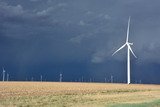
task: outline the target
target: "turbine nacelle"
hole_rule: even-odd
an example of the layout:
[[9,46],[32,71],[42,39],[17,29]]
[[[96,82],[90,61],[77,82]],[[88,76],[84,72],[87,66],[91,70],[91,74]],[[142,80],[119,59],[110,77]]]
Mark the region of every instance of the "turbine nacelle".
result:
[[130,43],[130,45],[133,45],[133,43]]
[[126,42],[128,43],[125,44],[129,45],[133,45],[133,43]]

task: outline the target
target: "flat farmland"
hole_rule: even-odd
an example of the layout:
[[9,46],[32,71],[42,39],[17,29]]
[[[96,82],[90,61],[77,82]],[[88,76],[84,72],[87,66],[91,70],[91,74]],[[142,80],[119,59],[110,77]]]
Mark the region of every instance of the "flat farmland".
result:
[[56,82],[0,82],[0,107],[160,107],[160,85],[149,85],[139,84],[141,85],[133,84],[128,85],[126,84],[120,84],[98,83],[74,83],[60,82],[62,83]]

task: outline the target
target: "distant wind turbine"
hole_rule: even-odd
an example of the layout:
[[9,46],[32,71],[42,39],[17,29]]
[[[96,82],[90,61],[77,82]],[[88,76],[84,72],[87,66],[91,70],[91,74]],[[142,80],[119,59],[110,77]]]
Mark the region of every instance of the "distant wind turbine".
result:
[[132,52],[131,45],[133,45],[133,43],[130,43],[129,40],[129,36],[130,22],[130,18],[129,16],[128,25],[127,32],[127,36],[125,44],[121,46],[118,50],[113,53],[112,56],[122,49],[123,49],[126,45],[128,49],[127,50],[127,78],[128,76],[127,80],[127,84],[130,84],[131,80],[130,82],[130,51],[132,53],[135,58],[137,58],[133,51]]
[[113,76],[111,74],[111,83],[113,83]]
[[106,81],[104,81],[106,84],[107,81],[106,76],[104,80]]
[[82,82],[84,82],[84,79],[82,75],[81,83]]
[[62,82],[62,81],[63,76],[61,72],[60,74],[59,81]]
[[40,76],[41,79],[41,83],[43,80],[43,76],[41,74],[41,78]]
[[32,77],[31,80],[32,81],[35,79]]
[[3,70],[3,81],[5,81],[5,72],[4,68],[2,68]]
[[92,78],[90,78],[89,82],[92,82]]
[[9,81],[9,74],[7,72],[7,81]]

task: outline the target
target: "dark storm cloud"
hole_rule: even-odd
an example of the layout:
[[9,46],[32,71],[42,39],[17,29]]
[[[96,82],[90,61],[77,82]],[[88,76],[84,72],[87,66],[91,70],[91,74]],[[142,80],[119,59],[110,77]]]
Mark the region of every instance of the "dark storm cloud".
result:
[[[95,30],[96,27],[93,27],[94,23],[94,20],[98,19],[101,25],[103,23],[102,22],[99,18],[103,17],[103,20],[108,20],[106,19],[110,17],[109,16],[101,14],[97,17],[95,13],[78,8],[74,7],[74,3],[69,2],[69,4],[64,2],[56,3],[51,1],[47,1],[51,3],[45,3],[49,5],[50,6],[47,6],[43,9],[34,10],[34,11],[27,9],[23,9],[23,6],[20,4],[13,6],[6,3],[2,3],[1,8],[3,8],[3,13],[2,13],[4,17],[1,19],[5,28],[6,31],[4,31],[6,36],[8,36],[26,39],[33,39],[32,35],[33,36],[38,36],[36,37],[41,38],[50,39],[57,41],[62,41],[61,45],[66,44],[64,45],[69,45],[68,49],[72,49],[75,50],[76,46],[71,46],[74,45],[78,45],[73,43],[80,43],[84,40],[88,40],[86,42],[85,44],[91,44],[87,42],[93,42],[88,39],[96,37],[96,33],[100,31],[102,27]],[[48,52],[50,48],[52,50],[57,51],[60,49],[54,49],[55,43],[51,43],[49,48],[48,48],[47,52]],[[84,48],[82,44],[79,44],[80,50],[84,50],[83,53],[84,53],[88,54],[87,50],[81,48]],[[65,53],[62,57],[66,55],[68,50],[64,49],[66,51],[60,53]],[[82,52],[80,52],[79,56],[81,59],[81,54]],[[95,17],[90,20],[89,19],[94,16]],[[60,43],[57,43],[58,47]],[[93,52],[93,49],[89,50]],[[51,46],[54,45],[52,49]],[[59,51],[57,53],[59,56]],[[89,29],[91,30],[89,33]],[[44,42],[48,42],[47,40]],[[76,12],[78,11],[79,13]]]
[[[74,2],[68,1],[70,2],[63,1],[57,2],[59,1],[54,1],[48,0],[50,1],[46,1],[46,6],[41,6],[44,8],[35,8],[40,6],[35,5],[34,10],[30,10],[29,7],[23,8],[22,4],[19,4],[12,6],[12,3],[8,3],[2,2],[0,6],[1,10],[1,15],[3,16],[1,20],[3,24],[7,31],[2,31],[8,36],[16,36],[21,37],[25,36],[28,38],[27,36],[42,36],[41,33],[48,36],[53,36],[60,32],[68,32],[64,28],[70,27],[71,32],[66,35],[60,33],[61,39],[65,38],[74,43],[81,43],[84,41],[87,46],[91,46],[92,50],[95,51],[91,56],[91,62],[99,62],[104,61],[110,52],[113,45],[113,43],[108,44],[109,40],[110,39],[117,36],[117,38],[111,39],[116,41],[120,40],[121,43],[125,36],[125,35],[120,38],[118,36],[125,34],[126,26],[125,27],[127,21],[127,17],[123,17],[122,15],[127,16],[131,15],[136,19],[137,14],[141,12],[142,16],[141,17],[145,16],[144,11],[145,13],[148,9],[148,13],[152,13],[156,7],[149,6],[150,2],[146,3],[146,5],[142,5],[143,1],[130,1],[120,2],[112,1],[104,2],[107,4],[101,6],[99,2],[94,0],[91,5],[90,1]],[[41,0],[30,0],[34,2],[40,2],[36,5],[42,5],[40,1]],[[140,47],[139,51],[144,48],[145,44],[140,44],[143,48]],[[147,34],[142,34],[140,39],[147,39],[142,37]],[[137,33],[134,33],[133,41]],[[121,19],[124,23],[120,23]],[[41,32],[40,35],[36,33]],[[137,7],[138,8],[132,8],[130,7]],[[154,8],[151,11],[150,8]],[[114,22],[118,24],[116,26]],[[26,0],[22,2],[27,2]],[[75,33],[74,29],[77,31]],[[120,14],[119,16],[116,14]],[[57,30],[61,29],[61,31]],[[13,30],[18,29],[20,30]],[[115,17],[118,16],[118,18]]]
[[[1,64],[6,63],[15,63],[21,66],[22,70],[29,66],[47,63],[64,63],[62,64],[70,63],[87,64],[85,70],[89,70],[89,72],[105,71],[105,69],[109,66],[108,62],[110,61],[114,64],[114,61],[123,62],[126,60],[125,56],[126,51],[124,50],[121,51],[113,57],[111,57],[112,53],[120,46],[125,42],[128,16],[131,16],[130,41],[134,43],[133,48],[134,51],[138,57],[138,59],[133,59],[137,65],[148,63],[160,63],[160,56],[159,58],[160,48],[159,36],[160,30],[160,16],[159,12],[160,8],[160,1],[156,0],[122,0],[100,0],[102,1],[94,0],[26,0],[0,0],[0,38],[1,44],[0,48],[2,51],[0,56],[2,60]],[[112,71],[112,68],[108,68]],[[97,68],[94,67],[97,65]],[[119,66],[117,63],[117,67]]]

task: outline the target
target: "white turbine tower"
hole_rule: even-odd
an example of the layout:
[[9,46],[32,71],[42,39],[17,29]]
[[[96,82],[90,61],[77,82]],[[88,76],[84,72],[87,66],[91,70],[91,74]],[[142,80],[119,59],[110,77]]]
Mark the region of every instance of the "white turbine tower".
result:
[[7,72],[7,81],[9,81],[9,74]]
[[5,72],[4,68],[2,68],[3,70],[3,81],[5,81]]
[[63,75],[64,74],[60,73],[59,82],[62,82]]
[[41,77],[41,83],[43,80],[43,76],[41,74],[40,79]]
[[137,58],[133,51],[132,52],[131,45],[132,45],[134,44],[129,42],[129,37],[130,23],[130,18],[129,16],[128,25],[127,32],[127,36],[125,44],[121,46],[118,50],[113,53],[112,56],[122,49],[123,49],[126,45],[128,49],[127,50],[127,75],[128,79],[127,77],[127,82],[129,85],[131,81],[130,80],[130,52],[135,56],[133,57]]
[[113,76],[111,74],[111,83],[113,83]]

